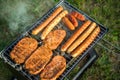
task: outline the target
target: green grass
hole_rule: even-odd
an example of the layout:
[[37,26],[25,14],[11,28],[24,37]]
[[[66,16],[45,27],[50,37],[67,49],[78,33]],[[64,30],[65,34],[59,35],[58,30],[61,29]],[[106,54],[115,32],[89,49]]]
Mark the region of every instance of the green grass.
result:
[[1,60],[3,59],[0,59],[0,80],[10,80],[11,79],[13,75],[12,74],[6,66],[6,65],[2,63],[5,63]]
[[[43,0],[20,0],[25,4],[27,12],[20,12],[19,16],[15,14],[19,14],[16,11],[17,8],[14,9],[13,7],[16,6],[17,1],[13,0],[12,2],[8,0],[0,0],[0,29],[0,50],[2,50],[5,46],[9,46],[7,45],[17,37],[15,36],[19,36],[19,34],[25,31],[26,27],[26,26],[30,25],[34,22],[46,12],[56,3],[57,3],[58,0],[51,0],[51,3],[47,2],[47,0],[43,3]],[[109,28],[109,32],[105,35],[104,39],[108,40],[110,43],[116,46],[120,49],[120,4],[119,0],[78,0],[68,0],[70,3],[79,9],[83,11],[96,20],[100,23]],[[86,71],[85,72],[82,77],[81,80],[120,80],[120,52],[110,45],[105,43],[104,41],[100,41],[99,43],[104,45],[110,49],[111,51],[106,50],[106,49],[101,47],[98,45],[94,46],[97,51],[99,55],[99,57],[95,63]],[[1,59],[0,61],[0,80],[9,80],[12,75],[12,74],[5,66],[2,61]],[[17,31],[17,32],[12,29],[10,29],[9,24],[9,22],[15,22],[18,24],[19,28]],[[17,17],[21,17],[22,19],[21,21],[21,19],[17,21],[16,20]],[[78,70],[78,68],[77,67],[73,73],[73,74],[77,72]],[[24,30],[20,31],[21,27]],[[12,25],[15,27],[17,26]],[[23,15],[23,17],[20,16]],[[26,17],[27,15],[29,17]],[[53,5],[51,5],[52,3]],[[24,16],[25,14],[26,16]],[[26,21],[26,25],[25,23]],[[25,30],[24,28],[25,26]],[[7,6],[4,6],[5,5]],[[13,10],[15,11],[12,11]],[[15,33],[17,34],[14,34]]]

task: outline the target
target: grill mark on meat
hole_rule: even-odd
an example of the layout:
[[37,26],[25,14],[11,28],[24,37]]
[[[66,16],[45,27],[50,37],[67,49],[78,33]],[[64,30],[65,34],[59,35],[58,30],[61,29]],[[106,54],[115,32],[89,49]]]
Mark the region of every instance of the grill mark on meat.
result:
[[45,67],[40,75],[41,79],[41,80],[45,80],[43,79],[48,80],[56,80],[56,78],[57,78],[62,74],[66,67],[66,61],[64,57],[60,56],[55,56],[49,64]]
[[24,63],[24,62],[31,54],[37,47],[38,45],[38,43],[35,39],[27,37],[25,37],[19,41],[13,49],[10,54],[11,59],[12,59],[17,63],[19,64]]
[[44,47],[46,46],[42,46],[40,47],[27,59],[25,63],[25,69],[27,69],[30,74],[34,74],[35,75],[41,72],[42,69],[43,71],[43,69],[50,60],[52,56],[52,51],[48,48]]
[[[43,65],[46,65],[46,62],[45,63],[42,62],[42,63],[40,63],[41,65],[36,66],[34,68],[31,68],[30,73],[32,73],[37,71],[43,67]],[[39,63],[38,63],[39,64]]]
[[44,42],[44,46],[45,46],[51,49],[52,50],[56,49],[63,40],[65,38],[66,34],[65,30],[53,30],[55,31],[51,31],[46,37],[43,41]]

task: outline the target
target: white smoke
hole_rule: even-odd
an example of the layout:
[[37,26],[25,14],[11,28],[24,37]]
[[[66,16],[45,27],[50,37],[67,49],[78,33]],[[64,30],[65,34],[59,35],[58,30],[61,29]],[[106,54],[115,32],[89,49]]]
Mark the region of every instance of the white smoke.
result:
[[3,0],[1,1],[0,2],[0,19],[4,19],[7,23],[6,23],[11,33],[12,32],[18,32],[16,31],[20,32],[19,31],[21,32],[21,30],[24,31],[28,25],[32,25],[33,23],[34,22],[46,12],[53,6],[54,0],[43,0],[45,1],[41,0]]
[[28,23],[30,19],[31,21],[34,17],[34,16],[29,14],[28,11],[29,7],[28,9],[28,4],[27,4],[24,2],[20,2],[22,1],[18,2],[13,6],[15,7],[11,7],[11,9],[9,13],[9,18],[7,19],[9,27],[12,31],[15,31],[22,28],[23,29],[27,26],[27,22]]

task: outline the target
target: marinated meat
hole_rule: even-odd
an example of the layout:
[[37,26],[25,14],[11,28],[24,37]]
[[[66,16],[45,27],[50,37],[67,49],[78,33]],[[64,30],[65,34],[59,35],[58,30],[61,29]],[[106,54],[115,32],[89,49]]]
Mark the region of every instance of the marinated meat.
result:
[[19,41],[13,49],[10,54],[11,59],[15,61],[15,62],[19,64],[24,63],[24,62],[31,54],[37,47],[38,45],[38,43],[35,39],[27,37],[25,37]]
[[25,69],[27,69],[28,70],[30,74],[34,74],[35,75],[39,73],[39,71],[40,73],[42,69],[43,71],[43,69],[50,60],[52,56],[52,51],[49,49],[43,46],[40,47],[27,59],[25,63]]
[[42,80],[55,80],[63,73],[66,68],[66,61],[64,57],[60,56],[55,56],[49,64],[45,67],[40,75],[41,79]]
[[51,31],[46,37],[44,41],[44,45],[52,50],[56,49],[63,40],[65,38],[66,34],[65,30],[53,30],[55,31]]

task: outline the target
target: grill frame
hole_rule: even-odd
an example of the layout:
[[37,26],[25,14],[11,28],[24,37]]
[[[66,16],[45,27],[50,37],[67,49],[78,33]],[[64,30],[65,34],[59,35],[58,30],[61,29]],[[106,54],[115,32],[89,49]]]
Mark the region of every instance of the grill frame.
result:
[[87,55],[88,55],[89,52],[100,39],[105,35],[108,30],[107,28],[106,28],[101,24],[96,21],[92,18],[82,11],[76,8],[66,1],[61,1],[57,4],[45,14],[44,14],[42,18],[41,18],[30,27],[32,28],[27,29],[27,31],[22,34],[6,48],[5,49],[1,51],[1,57],[5,62],[6,63],[17,71],[24,76],[27,77],[28,80],[38,80],[39,78],[39,76],[34,76],[30,74],[23,69],[23,65],[19,65],[13,62],[10,58],[9,54],[12,49],[17,43],[19,41],[24,37],[27,36],[31,37],[31,31],[36,27],[43,21],[48,17],[46,16],[49,16],[56,7],[61,5],[64,6],[68,7],[81,13],[84,15],[85,15],[86,18],[92,21],[97,23],[98,26],[99,24],[101,31],[97,37],[87,49],[87,50],[84,51],[82,55],[76,58],[72,58],[70,55],[66,54],[64,54],[64,56],[68,62],[67,65],[67,67],[63,74],[58,78],[58,80],[62,80],[70,73],[72,69],[74,69],[75,66]]

